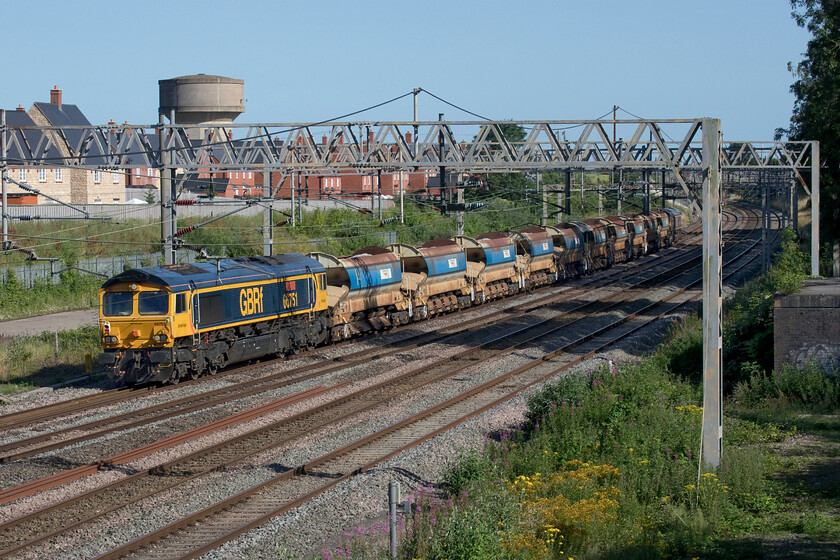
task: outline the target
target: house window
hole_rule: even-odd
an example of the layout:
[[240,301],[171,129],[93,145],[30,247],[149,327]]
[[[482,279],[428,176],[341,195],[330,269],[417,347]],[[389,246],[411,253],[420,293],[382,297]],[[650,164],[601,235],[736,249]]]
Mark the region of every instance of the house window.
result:
[[253,172],[248,172],[248,179],[253,179]]
[[94,183],[101,183],[102,177],[102,172],[99,170],[94,170],[93,174],[94,178]]
[[118,204],[120,203],[120,199],[118,198],[113,198],[112,200],[113,204]]
[[153,177],[153,168],[148,168],[147,171],[147,177]]
[[61,168],[57,168],[56,170],[55,168],[55,181],[58,182],[62,182],[62,170]]
[[26,181],[26,169],[20,169],[19,172],[19,181],[24,182]]
[[119,183],[119,173],[117,172],[112,172],[112,183],[115,184]]
[[46,182],[46,169],[42,168],[38,170],[38,176],[39,182]]

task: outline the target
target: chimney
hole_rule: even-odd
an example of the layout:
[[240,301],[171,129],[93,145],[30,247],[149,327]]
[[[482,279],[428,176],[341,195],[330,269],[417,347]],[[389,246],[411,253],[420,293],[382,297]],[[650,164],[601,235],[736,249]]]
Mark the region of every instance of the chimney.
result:
[[405,139],[406,143],[411,143],[412,141],[412,133],[410,132],[406,132],[405,135]]
[[16,109],[16,111],[19,111],[23,112],[25,110],[23,106],[20,103]]
[[62,104],[62,92],[55,84],[54,88],[50,92],[50,103],[56,105],[60,107]]
[[368,133],[368,141],[369,143],[373,143],[374,141],[374,131],[373,133],[372,131]]
[[322,138],[322,145],[326,146],[328,142],[328,138],[327,135],[323,135]]

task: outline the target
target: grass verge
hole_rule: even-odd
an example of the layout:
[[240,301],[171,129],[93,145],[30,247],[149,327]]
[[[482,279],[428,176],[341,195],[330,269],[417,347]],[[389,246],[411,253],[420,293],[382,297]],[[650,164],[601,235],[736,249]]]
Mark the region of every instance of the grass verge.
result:
[[7,338],[0,345],[0,394],[11,394],[37,387],[56,384],[86,374],[86,355],[91,355],[94,359],[101,351],[98,326],[90,326],[77,329],[58,332],[58,352],[56,353],[55,333],[46,333],[34,336]]

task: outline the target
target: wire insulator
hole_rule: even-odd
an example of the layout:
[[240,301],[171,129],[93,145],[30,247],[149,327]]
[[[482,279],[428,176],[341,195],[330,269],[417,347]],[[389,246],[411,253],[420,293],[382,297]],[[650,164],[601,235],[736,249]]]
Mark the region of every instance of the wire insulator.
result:
[[174,204],[180,206],[187,206],[196,204],[197,201],[194,199],[179,199],[175,200]]
[[175,237],[180,237],[196,229],[195,226],[190,226],[186,228],[183,228],[175,233]]

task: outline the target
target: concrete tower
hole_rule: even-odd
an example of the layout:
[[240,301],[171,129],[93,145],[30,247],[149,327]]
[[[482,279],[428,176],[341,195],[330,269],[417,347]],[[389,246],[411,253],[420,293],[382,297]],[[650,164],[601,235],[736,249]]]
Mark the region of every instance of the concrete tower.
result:
[[198,125],[193,129],[188,129],[189,137],[199,139],[204,136],[204,125],[222,125],[229,124],[244,111],[244,80],[212,75],[198,74],[159,81],[159,114],[169,117],[171,110],[175,110],[175,123],[182,125]]

